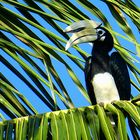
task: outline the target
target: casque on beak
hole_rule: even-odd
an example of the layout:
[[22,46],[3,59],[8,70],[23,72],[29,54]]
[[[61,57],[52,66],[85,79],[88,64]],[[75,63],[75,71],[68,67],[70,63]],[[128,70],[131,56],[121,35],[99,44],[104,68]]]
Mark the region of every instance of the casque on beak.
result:
[[76,22],[69,26],[64,30],[64,32],[69,33],[73,33],[73,34],[69,40],[66,45],[65,50],[68,50],[71,46],[82,43],[95,41],[97,38],[96,28],[100,26],[102,24],[97,22],[96,22],[92,20],[84,20]]

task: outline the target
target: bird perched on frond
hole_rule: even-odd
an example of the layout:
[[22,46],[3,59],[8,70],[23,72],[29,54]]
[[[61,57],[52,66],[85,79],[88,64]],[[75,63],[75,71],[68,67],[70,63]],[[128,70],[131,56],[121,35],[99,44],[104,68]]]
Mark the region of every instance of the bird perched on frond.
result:
[[[131,87],[130,84],[130,79],[126,63],[119,53],[117,52],[113,52],[110,56],[109,53],[113,48],[114,46],[113,38],[110,32],[106,29],[100,26],[102,25],[92,20],[81,20],[83,21],[76,22],[69,26],[64,30],[64,32],[69,33],[73,33],[72,37],[69,40],[66,45],[66,50],[70,48],[71,46],[82,43],[88,42],[92,43],[93,47],[92,51],[91,56],[86,59],[85,70],[85,79],[87,91],[90,98],[91,102],[93,105],[98,104],[106,104],[111,103],[115,101],[122,100],[130,100]],[[116,132],[116,124],[114,118],[111,114],[108,114],[109,117],[111,121],[111,123],[115,130]],[[99,137],[104,140],[104,138],[103,134]],[[119,139],[119,135],[117,134],[118,139]],[[130,122],[133,122],[130,120],[129,118]]]
[[131,88],[130,83],[130,79],[126,63],[119,53],[117,52],[113,52],[110,56],[109,53],[113,48],[114,45],[113,38],[110,32],[106,29],[102,27],[101,28],[101,24],[92,20],[81,20],[83,21],[76,22],[69,26],[64,30],[64,32],[69,33],[73,33],[72,37],[68,41],[65,50],[69,49],[71,46],[82,43],[89,42],[93,44],[93,48],[92,51],[91,56],[87,58],[85,66],[85,78],[87,90],[89,96],[92,104],[102,103],[107,104],[105,103],[110,103],[114,101],[123,100],[129,100],[130,98]]

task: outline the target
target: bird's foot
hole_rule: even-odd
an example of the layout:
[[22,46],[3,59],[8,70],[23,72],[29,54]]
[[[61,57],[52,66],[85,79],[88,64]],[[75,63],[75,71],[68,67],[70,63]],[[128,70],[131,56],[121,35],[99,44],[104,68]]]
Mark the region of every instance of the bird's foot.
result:
[[117,101],[115,100],[114,100],[110,103],[113,104]]
[[103,107],[104,107],[104,102],[100,102],[99,105]]

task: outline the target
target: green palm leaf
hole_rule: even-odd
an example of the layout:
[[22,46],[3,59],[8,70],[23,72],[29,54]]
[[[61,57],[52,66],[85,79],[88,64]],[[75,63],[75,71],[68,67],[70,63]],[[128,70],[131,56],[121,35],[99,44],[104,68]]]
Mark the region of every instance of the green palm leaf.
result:
[[[77,0],[73,2],[69,1],[55,0],[48,1],[44,0],[25,0],[21,1],[13,0],[2,0],[0,4],[0,48],[2,53],[0,56],[1,64],[11,73],[24,84],[42,103],[47,108],[53,111],[67,108],[68,110],[53,112],[41,115],[37,115],[40,111],[31,103],[29,98],[15,85],[11,81],[4,73],[0,73],[0,106],[2,110],[0,118],[5,121],[5,113],[10,119],[14,120],[0,122],[0,138],[10,139],[14,136],[18,139],[44,139],[51,137],[55,139],[98,139],[102,133],[107,139],[117,139],[117,135],[109,120],[108,111],[116,115],[118,120],[116,129],[119,134],[121,139],[127,139],[128,132],[127,130],[125,118],[127,115],[128,120],[132,120],[129,126],[132,134],[135,139],[138,139],[139,135],[138,130],[140,130],[140,96],[135,97],[130,101],[120,101],[113,104],[109,104],[103,107],[99,105],[93,107],[89,107],[76,109],[75,107],[77,103],[73,100],[72,95],[78,96],[79,94],[70,92],[66,83],[66,79],[63,79],[59,69],[55,68],[55,64],[62,66],[66,71],[65,75],[71,79],[70,85],[77,88],[82,97],[84,97],[87,102],[90,102],[84,84],[77,73],[84,70],[84,63],[87,56],[89,56],[88,52],[74,45],[74,49],[70,52],[64,50],[64,48],[69,37],[62,31],[65,27],[75,21],[86,19],[94,18],[101,21],[104,27],[108,29],[113,35],[115,43],[115,48],[122,56],[128,64],[131,75],[131,83],[133,88],[132,92],[132,96],[136,96],[133,93],[135,90],[138,94],[140,91],[140,78],[139,76],[140,72],[139,67],[140,45],[128,19],[128,15],[137,30],[140,30],[139,13],[140,11],[137,5],[131,1],[125,1],[105,0],[99,3],[108,7],[113,17],[114,22],[118,22],[118,28],[122,29],[122,33],[113,30],[110,20],[107,16],[94,2]],[[133,48],[129,50],[125,44],[130,44]],[[83,10],[90,14],[88,17]],[[36,115],[35,116],[23,117],[21,116]],[[6,58],[12,58],[12,63],[11,60]],[[12,64],[14,61],[17,65]],[[125,43],[121,43],[122,39]],[[22,118],[14,119],[18,117]]]
[[[83,139],[88,140],[92,138],[95,139],[99,139],[100,135],[105,135],[106,140],[107,139],[117,139],[117,135],[123,140],[127,139],[127,137],[128,131],[126,130],[125,119],[122,112],[119,108],[109,104],[105,107],[101,107],[98,105],[95,106],[95,109],[93,106],[82,108],[57,111],[40,115],[19,118],[8,121],[4,121],[0,123],[0,130],[1,134],[6,134],[0,137],[2,138],[0,139],[5,138],[10,139],[13,135],[15,139],[26,139],[24,138],[31,139],[29,138],[36,139],[68,139],[66,140],[72,139],[76,139],[78,140]],[[110,113],[106,110],[110,110],[113,113],[117,115],[118,119],[118,133],[116,136],[111,124],[109,120],[108,113]],[[136,113],[134,121],[136,124],[136,120],[139,120],[137,124],[139,129],[140,125],[140,111],[138,115],[137,110],[133,110],[133,113],[128,112],[128,114],[134,114]],[[129,104],[130,108],[134,106],[134,104],[128,101],[124,101],[124,103]],[[121,102],[117,102],[114,104],[120,107]],[[127,111],[128,107],[125,107],[124,110]],[[97,120],[97,116],[99,116],[99,120]],[[97,112],[94,111],[97,109]],[[100,126],[99,124],[100,121]],[[92,123],[92,128],[91,126]]]

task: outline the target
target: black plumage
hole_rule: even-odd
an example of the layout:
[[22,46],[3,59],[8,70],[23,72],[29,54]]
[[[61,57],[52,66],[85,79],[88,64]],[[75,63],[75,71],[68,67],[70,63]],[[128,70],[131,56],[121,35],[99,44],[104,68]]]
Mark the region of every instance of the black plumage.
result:
[[123,100],[130,100],[131,90],[130,79],[126,63],[122,58],[119,53],[116,52],[112,53],[112,54],[110,58],[110,64],[111,72],[114,78],[117,88],[119,92],[120,99]]
[[[95,96],[95,94],[101,94],[99,93],[95,93],[94,90],[94,86],[92,83],[93,78],[96,74],[100,73],[104,73],[106,72],[110,73],[113,77],[121,100],[129,100],[130,98],[131,88],[130,83],[130,79],[126,63],[118,52],[113,52],[109,57],[109,53],[112,49],[114,44],[112,35],[105,29],[101,27],[100,26],[97,30],[98,39],[97,40],[92,43],[94,43],[93,47],[92,54],[91,56],[87,58],[85,68],[85,78],[87,90],[89,96],[92,103],[92,104],[96,104],[97,102]],[[103,36],[104,38],[104,40],[100,40],[102,39]]]

